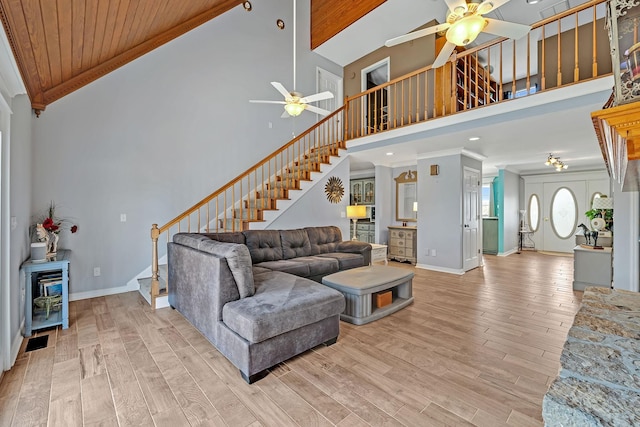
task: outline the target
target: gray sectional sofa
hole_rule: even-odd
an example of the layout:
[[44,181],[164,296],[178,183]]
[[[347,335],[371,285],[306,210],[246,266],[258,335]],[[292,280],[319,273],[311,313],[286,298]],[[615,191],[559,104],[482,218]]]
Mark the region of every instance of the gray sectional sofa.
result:
[[339,333],[339,317],[346,304],[341,293],[318,283],[323,276],[339,271],[370,264],[371,246],[366,243],[342,240],[340,229],[332,226],[289,230],[254,230],[232,233],[177,233],[168,245],[168,264],[169,304],[183,315],[224,355],[239,369],[244,379],[250,383],[262,378],[270,367],[323,343],[330,345],[336,341]]

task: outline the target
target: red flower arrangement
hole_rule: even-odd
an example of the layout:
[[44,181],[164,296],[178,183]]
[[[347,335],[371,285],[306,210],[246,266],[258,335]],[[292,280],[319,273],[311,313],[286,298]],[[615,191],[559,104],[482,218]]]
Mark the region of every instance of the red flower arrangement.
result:
[[37,224],[42,224],[42,227],[49,233],[59,234],[63,229],[69,229],[72,233],[76,233],[78,230],[78,226],[71,223],[68,219],[60,218],[55,217],[55,203],[52,201],[48,209],[47,215],[39,218],[36,223],[31,227],[35,229],[37,226]]

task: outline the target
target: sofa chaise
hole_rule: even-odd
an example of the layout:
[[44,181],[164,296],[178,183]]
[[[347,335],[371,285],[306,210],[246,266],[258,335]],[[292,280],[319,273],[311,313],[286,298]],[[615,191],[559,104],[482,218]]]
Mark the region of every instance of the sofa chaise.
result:
[[344,297],[341,293],[318,283],[324,275],[369,264],[371,247],[368,243],[342,240],[340,228],[329,226],[289,230],[255,230],[233,233],[177,233],[168,245],[168,262],[169,304],[176,309],[202,333],[217,349],[239,369],[243,378],[250,384],[266,375],[267,369],[322,343],[329,345],[336,342],[339,332],[339,317],[345,307]]

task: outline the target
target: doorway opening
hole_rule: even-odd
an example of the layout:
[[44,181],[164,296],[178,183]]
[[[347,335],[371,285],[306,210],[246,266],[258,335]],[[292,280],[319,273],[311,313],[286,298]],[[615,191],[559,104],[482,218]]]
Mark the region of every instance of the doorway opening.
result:
[[[366,104],[363,109],[364,118],[367,128],[367,133],[373,133],[387,129],[388,125],[389,117],[388,105],[389,101],[389,88],[385,87],[367,95],[364,101]],[[390,58],[388,57],[368,67],[361,70],[361,89],[363,92],[376,87],[390,81]]]

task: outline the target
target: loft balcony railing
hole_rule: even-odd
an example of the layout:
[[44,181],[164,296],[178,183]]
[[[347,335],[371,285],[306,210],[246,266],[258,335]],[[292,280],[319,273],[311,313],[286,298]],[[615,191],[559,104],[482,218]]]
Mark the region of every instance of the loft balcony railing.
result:
[[612,67],[607,31],[605,27],[606,0],[594,0],[534,24],[528,35],[517,41],[505,38],[499,38],[468,50],[458,50],[444,66],[434,70],[430,65],[346,99],[345,106],[345,136],[347,140],[379,133],[502,102],[609,75]]
[[231,232],[246,229],[251,221],[262,221],[262,211],[275,208],[275,200],[286,197],[286,192],[299,186],[301,180],[309,179],[310,175],[327,156],[337,154],[338,148],[345,148],[347,140],[379,133],[502,102],[605,76],[611,73],[611,61],[607,32],[605,28],[606,0],[594,0],[534,24],[532,30],[526,37],[517,41],[501,38],[471,49],[456,52],[447,64],[437,69],[428,66],[346,99],[345,105],[163,226],[153,225],[151,230],[152,248],[152,274],[151,297],[153,308],[157,297],[168,292],[169,282],[161,291],[159,279],[159,242],[169,242],[176,232]]

